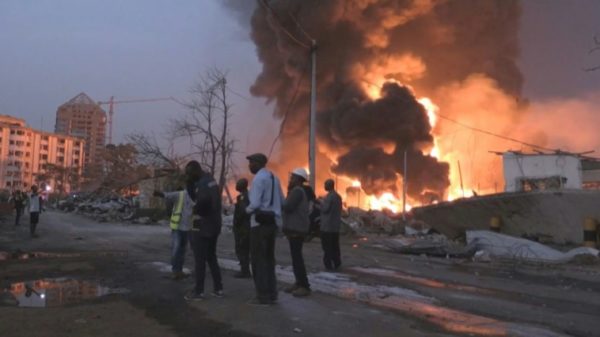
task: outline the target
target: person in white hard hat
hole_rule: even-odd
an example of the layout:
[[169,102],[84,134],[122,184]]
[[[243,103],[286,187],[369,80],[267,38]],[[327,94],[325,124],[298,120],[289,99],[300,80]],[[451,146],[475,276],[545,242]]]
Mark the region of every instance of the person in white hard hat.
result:
[[297,297],[308,296],[311,292],[302,253],[302,249],[305,238],[309,231],[309,201],[303,186],[308,180],[308,172],[303,168],[297,168],[292,171],[288,187],[288,193],[286,198],[282,205],[283,231],[289,242],[293,268],[295,279],[295,283],[283,291],[290,293]]

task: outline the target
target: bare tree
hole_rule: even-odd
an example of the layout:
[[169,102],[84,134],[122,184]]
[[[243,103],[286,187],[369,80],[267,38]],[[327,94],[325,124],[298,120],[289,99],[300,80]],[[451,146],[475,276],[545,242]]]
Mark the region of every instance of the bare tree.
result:
[[214,68],[206,72],[191,89],[192,99],[188,102],[181,102],[187,109],[186,115],[181,118],[171,120],[171,132],[175,138],[183,138],[188,140],[192,151],[192,155],[199,158],[201,163],[209,173],[215,177],[222,192],[227,180],[227,177],[231,170],[231,157],[234,150],[235,141],[229,136],[229,128],[231,121],[231,106],[228,101],[228,91],[226,73]]
[[186,159],[186,156],[180,156],[175,153],[172,139],[170,139],[167,149],[161,148],[155,138],[142,133],[134,133],[127,136],[127,141],[135,146],[137,153],[139,162],[150,167],[156,168],[169,169],[178,171]]
[[[600,50],[600,37],[597,33],[593,38],[594,42],[594,47],[589,50],[588,54],[592,54]],[[600,69],[600,65],[596,65],[596,66],[589,67],[584,69],[584,70],[589,72],[598,70]]]

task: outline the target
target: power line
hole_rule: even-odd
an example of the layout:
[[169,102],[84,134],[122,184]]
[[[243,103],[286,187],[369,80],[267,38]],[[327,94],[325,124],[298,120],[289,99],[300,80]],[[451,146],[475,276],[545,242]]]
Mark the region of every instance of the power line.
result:
[[290,31],[285,28],[281,19],[267,2],[266,0],[260,0],[260,3],[267,9],[278,24],[284,33],[293,41],[300,46],[306,49],[311,49],[311,47],[297,39]]
[[[440,118],[456,124],[467,129],[509,141],[533,148],[534,149],[543,150],[551,152],[560,152],[560,149],[553,149],[538,145],[530,143],[514,138],[497,134],[492,132],[468,125],[451,118],[434,111],[432,112]],[[373,83],[366,80],[362,81],[368,84],[382,89],[384,88],[379,85]]]
[[300,77],[297,82],[293,95],[288,105],[284,114],[284,117],[281,122],[279,132],[277,136],[274,139],[271,146],[268,157],[271,157],[271,155],[274,149],[274,147],[277,142],[281,137],[284,129],[285,124],[288,118],[289,113],[297,97],[299,90],[300,87],[304,78],[304,71],[306,70],[306,66],[302,72]]
[[442,119],[443,119],[451,122],[468,129],[505,140],[513,142],[536,149],[543,150],[551,152],[560,152],[560,149],[554,149],[548,148],[538,145],[522,141],[518,139],[501,135],[485,130],[468,125],[448,117],[440,114],[436,112],[433,113]]

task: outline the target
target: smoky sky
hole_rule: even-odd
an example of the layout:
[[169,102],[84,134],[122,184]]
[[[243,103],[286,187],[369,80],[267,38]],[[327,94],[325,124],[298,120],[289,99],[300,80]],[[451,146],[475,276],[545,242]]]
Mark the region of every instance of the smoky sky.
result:
[[[331,171],[360,180],[364,189],[370,194],[396,190],[396,182],[403,173],[403,153],[407,150],[409,173],[409,195],[415,199],[432,192],[441,195],[449,185],[447,164],[425,154],[434,144],[425,108],[417,101],[416,94],[435,97],[436,90],[474,74],[482,74],[496,81],[499,87],[509,95],[521,96],[523,78],[516,62],[519,55],[518,31],[521,13],[520,3],[515,0],[466,1],[460,0],[435,1],[403,0],[272,0],[255,2],[254,7],[240,7],[240,2],[231,1],[238,15],[250,15],[251,34],[262,69],[250,91],[254,95],[275,103],[275,116],[285,120],[282,146],[283,152],[306,138],[310,95],[310,39],[316,40],[317,56],[318,140],[322,154],[319,160],[331,160]],[[373,89],[380,92],[377,98],[370,97],[366,91],[379,84],[371,83],[376,76],[396,81]]]

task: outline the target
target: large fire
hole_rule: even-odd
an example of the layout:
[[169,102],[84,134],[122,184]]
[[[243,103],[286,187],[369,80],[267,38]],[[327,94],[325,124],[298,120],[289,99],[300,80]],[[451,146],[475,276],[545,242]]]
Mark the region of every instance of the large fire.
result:
[[[307,136],[306,114],[311,93],[306,76],[310,65],[304,39],[307,34],[317,39],[317,87],[318,195],[324,191],[320,187],[325,178],[335,178],[348,206],[401,212],[402,208],[496,192],[502,188],[501,165],[499,157],[488,152],[515,149],[513,144],[474,132],[476,128],[499,134],[521,138],[516,127],[522,122],[521,95],[523,80],[517,61],[519,51],[518,30],[521,10],[518,1],[501,0],[470,2],[459,0],[434,1],[334,0],[273,0],[270,6],[256,6],[251,17],[252,36],[263,68],[250,90],[253,95],[275,103],[274,115],[284,120],[278,173],[284,174],[293,168],[306,165],[304,153]],[[537,134],[530,142],[544,142],[543,134]],[[299,24],[304,25],[304,32],[298,30]],[[408,200],[401,200],[405,190]]]

